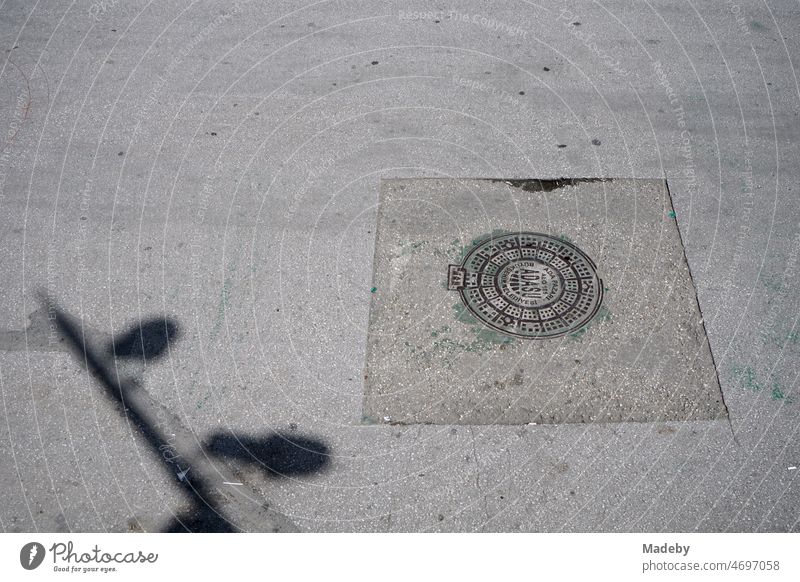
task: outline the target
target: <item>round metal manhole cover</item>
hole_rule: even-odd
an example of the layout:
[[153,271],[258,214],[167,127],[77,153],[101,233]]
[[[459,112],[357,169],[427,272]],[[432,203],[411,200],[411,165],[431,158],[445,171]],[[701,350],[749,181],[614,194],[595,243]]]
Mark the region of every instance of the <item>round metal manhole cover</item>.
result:
[[475,246],[464,258],[460,265],[449,265],[448,289],[458,290],[465,305],[478,319],[494,330],[513,336],[528,339],[556,338],[576,331],[589,322],[597,312],[602,302],[603,285],[592,260],[582,251],[571,243],[541,233],[521,232],[491,238]]

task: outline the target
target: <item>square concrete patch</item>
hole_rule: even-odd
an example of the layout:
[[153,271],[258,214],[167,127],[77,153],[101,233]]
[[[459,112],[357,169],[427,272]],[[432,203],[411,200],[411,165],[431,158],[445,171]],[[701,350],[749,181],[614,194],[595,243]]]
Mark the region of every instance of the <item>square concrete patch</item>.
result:
[[[695,420],[725,418],[727,414],[665,180],[612,179],[556,180],[400,179],[382,182],[365,374],[364,423],[501,424]],[[471,284],[477,290],[493,271],[502,296],[469,305],[458,289]],[[566,292],[576,311],[563,312],[555,303],[554,325],[545,321],[546,308],[526,309]],[[523,307],[509,308],[519,321],[495,310],[519,300]],[[550,256],[553,269],[535,262]],[[588,273],[593,262],[598,280]],[[576,299],[585,284],[588,293]],[[511,245],[506,253],[500,243]]]

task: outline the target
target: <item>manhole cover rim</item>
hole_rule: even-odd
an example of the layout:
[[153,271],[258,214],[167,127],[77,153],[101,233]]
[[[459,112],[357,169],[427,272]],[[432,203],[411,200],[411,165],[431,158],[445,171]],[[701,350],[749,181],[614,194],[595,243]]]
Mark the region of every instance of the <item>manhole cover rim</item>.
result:
[[[483,325],[502,334],[527,340],[556,339],[580,331],[596,316],[603,302],[604,288],[595,263],[586,253],[573,243],[548,234],[530,231],[518,231],[480,239],[461,260],[459,264],[449,266],[448,285],[449,289],[458,291],[462,302],[472,315]],[[591,301],[590,308],[568,325],[561,317],[566,311],[557,316],[565,325],[554,330],[532,333],[519,333],[488,320],[467,297],[468,288],[464,279],[461,286],[451,286],[454,269],[461,271],[464,278],[472,257],[488,245],[507,239],[513,239],[518,242],[521,237],[531,237],[544,240],[556,245],[570,249],[589,269],[591,276],[587,278],[593,282],[596,291]],[[533,308],[537,310],[549,308],[559,302],[564,294],[564,288],[552,301]],[[537,258],[521,258],[516,261],[539,262],[561,274],[557,268]],[[495,271],[497,276],[510,265],[510,261]],[[502,300],[512,303],[503,295]],[[578,282],[585,278],[577,277]],[[517,250],[522,249],[518,245]]]

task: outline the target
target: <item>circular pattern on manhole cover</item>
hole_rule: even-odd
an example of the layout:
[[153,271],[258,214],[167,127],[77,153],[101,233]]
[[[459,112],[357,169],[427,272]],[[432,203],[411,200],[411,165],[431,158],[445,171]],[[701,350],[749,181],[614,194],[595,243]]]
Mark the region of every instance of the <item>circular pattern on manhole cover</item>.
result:
[[476,245],[464,258],[460,265],[449,265],[448,289],[458,290],[465,305],[477,318],[491,328],[508,335],[529,339],[555,338],[577,331],[591,320],[597,312],[602,302],[603,285],[592,260],[582,251],[571,243],[541,233],[522,232],[494,237]]

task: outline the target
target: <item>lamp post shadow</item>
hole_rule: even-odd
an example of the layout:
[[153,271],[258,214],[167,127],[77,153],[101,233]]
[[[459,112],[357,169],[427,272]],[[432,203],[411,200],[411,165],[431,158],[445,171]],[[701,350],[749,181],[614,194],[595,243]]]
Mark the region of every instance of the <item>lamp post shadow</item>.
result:
[[165,317],[148,320],[117,336],[104,348],[93,345],[83,326],[61,309],[50,296],[40,292],[40,300],[44,305],[51,320],[74,356],[97,381],[105,394],[143,438],[189,503],[189,508],[173,518],[164,531],[177,532],[296,531],[296,527],[282,515],[252,501],[255,488],[244,482],[250,493],[232,488],[221,489],[213,484],[220,482],[220,470],[211,462],[214,457],[257,467],[270,479],[314,473],[326,469],[331,455],[326,444],[314,438],[282,433],[274,433],[258,437],[237,435],[233,433],[215,433],[205,440],[183,425],[179,418],[151,397],[143,387],[141,379],[120,374],[118,362],[128,360],[144,363],[163,357],[181,334],[177,321]]

